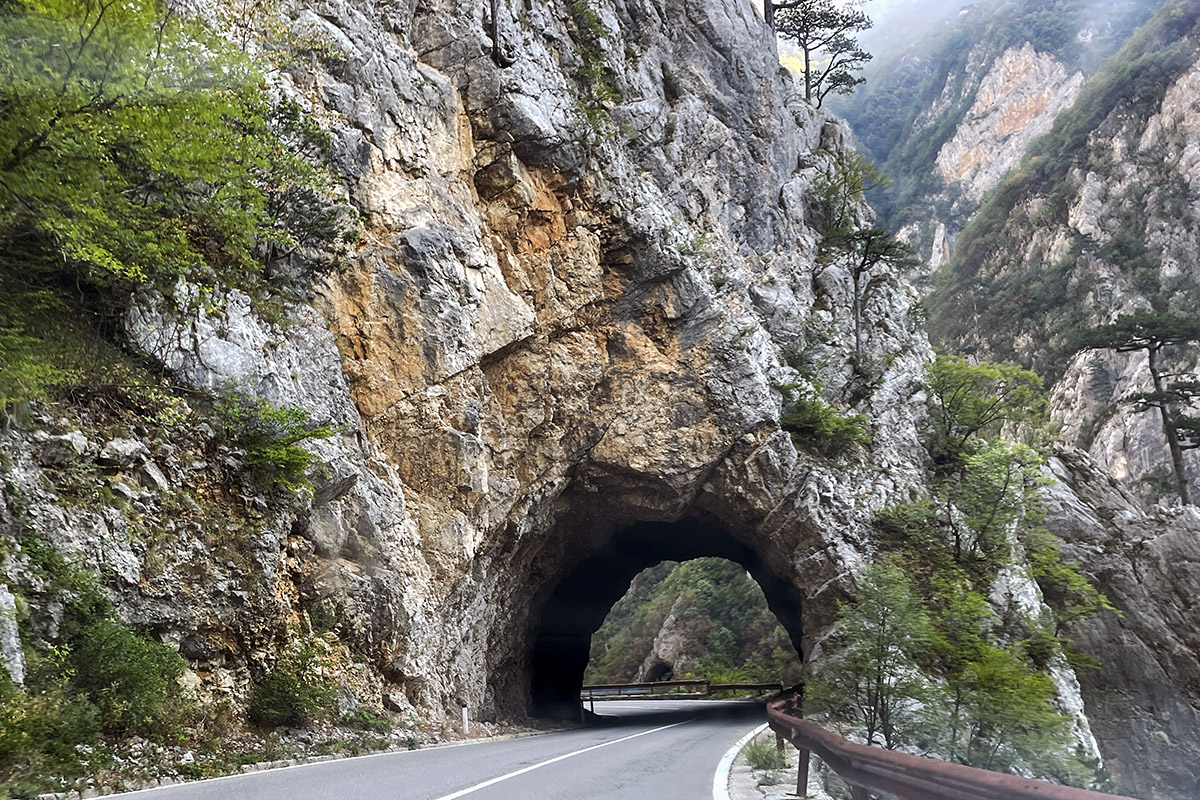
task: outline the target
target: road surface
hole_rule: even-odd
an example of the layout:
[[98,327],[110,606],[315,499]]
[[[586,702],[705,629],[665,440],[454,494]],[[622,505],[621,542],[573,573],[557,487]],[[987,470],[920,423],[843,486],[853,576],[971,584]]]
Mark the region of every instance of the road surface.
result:
[[587,798],[666,800],[707,800],[712,797],[713,776],[723,755],[739,738],[766,717],[762,705],[742,701],[662,700],[658,701],[611,701],[596,703],[596,713],[614,718],[609,725],[515,739],[383,754],[297,766],[117,795],[138,800],[456,800],[461,797],[471,800],[583,800]]

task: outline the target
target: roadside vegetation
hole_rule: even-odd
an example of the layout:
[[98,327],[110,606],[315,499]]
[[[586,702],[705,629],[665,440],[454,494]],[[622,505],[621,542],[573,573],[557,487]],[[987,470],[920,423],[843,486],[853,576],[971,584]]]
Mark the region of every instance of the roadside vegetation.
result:
[[[1056,667],[1095,668],[1096,662],[1072,649],[1064,630],[1074,620],[1114,609],[1072,563],[1063,561],[1054,538],[1043,525],[1044,511],[1037,491],[1044,482],[1038,445],[1046,430],[1040,378],[1020,368],[942,357],[930,368],[931,412],[928,439],[932,457],[932,490],[927,498],[886,508],[875,517],[880,558],[862,578],[856,600],[843,606],[834,633],[823,644],[821,667],[806,684],[806,712],[819,712],[873,744],[891,749],[907,749],[993,770],[1033,774],[1074,785],[1112,789],[1109,777],[1076,751],[1069,718],[1056,710],[1053,671]],[[1020,580],[1035,583],[1047,608],[1021,602]],[[1028,563],[1020,573],[1012,565]]]

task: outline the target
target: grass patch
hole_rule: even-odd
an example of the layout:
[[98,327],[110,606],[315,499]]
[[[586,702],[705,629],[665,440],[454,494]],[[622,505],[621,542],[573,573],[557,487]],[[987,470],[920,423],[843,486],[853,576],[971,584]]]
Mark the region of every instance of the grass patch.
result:
[[788,766],[786,753],[778,748],[774,742],[763,738],[755,738],[743,748],[743,754],[748,765],[754,770],[767,771],[782,770]]

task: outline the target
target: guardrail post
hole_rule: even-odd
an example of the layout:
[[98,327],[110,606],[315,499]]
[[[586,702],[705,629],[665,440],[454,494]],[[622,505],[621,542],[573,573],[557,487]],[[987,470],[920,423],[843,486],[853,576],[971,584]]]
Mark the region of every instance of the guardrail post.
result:
[[810,752],[805,749],[798,749],[798,759],[796,793],[797,797],[806,797],[809,779]]

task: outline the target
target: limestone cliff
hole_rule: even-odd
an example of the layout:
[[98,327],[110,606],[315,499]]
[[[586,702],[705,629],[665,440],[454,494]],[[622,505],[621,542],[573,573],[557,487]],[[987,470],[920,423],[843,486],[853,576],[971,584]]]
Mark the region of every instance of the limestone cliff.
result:
[[1050,492],[1050,524],[1067,542],[1066,553],[1083,564],[1085,572],[1105,590],[1124,615],[1106,616],[1081,623],[1073,634],[1083,649],[1103,658],[1102,669],[1080,672],[1089,719],[1110,763],[1119,763],[1126,788],[1138,787],[1139,797],[1170,798],[1192,796],[1200,782],[1196,759],[1200,733],[1200,697],[1197,693],[1200,652],[1193,599],[1200,590],[1200,515],[1195,507],[1146,510],[1081,451],[1065,452],[1051,462],[1052,472],[1060,481]]
[[986,196],[1020,163],[1031,143],[1049,131],[1056,118],[1074,104],[1087,77],[1159,3],[1125,0],[1100,7],[1082,2],[1059,3],[1051,13],[1037,3],[984,3],[968,5],[899,53],[889,39],[880,42],[879,66],[871,72],[866,90],[836,107],[849,118],[860,142],[895,182],[874,192],[872,199],[887,224],[917,248],[923,263],[913,276],[918,285],[950,260],[957,237]]
[[[926,408],[922,374],[931,354],[909,286],[881,268],[859,290],[844,264],[821,258],[811,190],[849,142],[847,126],[803,104],[779,69],[774,40],[749,2],[711,0],[679,6],[660,0],[609,0],[592,4],[319,0],[291,12],[286,24],[321,47],[280,80],[279,90],[306,104],[335,133],[338,167],[365,234],[350,265],[280,323],[266,321],[236,292],[206,311],[185,316],[161,297],[141,296],[124,319],[129,340],[193,388],[227,387],[305,409],[338,434],[314,444],[313,492],[267,497],[245,482],[239,453],[180,402],[153,422],[37,414],[3,434],[5,477],[0,524],[9,542],[34,529],[55,550],[101,575],[124,621],[144,625],[190,660],[188,678],[201,696],[242,695],[296,632],[325,631],[349,701],[380,703],[398,714],[450,718],[464,704],[473,717],[517,716],[570,699],[586,662],[588,637],[637,571],[658,561],[716,555],[742,562],[805,657],[813,653],[871,551],[870,519],[878,509],[922,495],[926,456],[917,434]],[[821,458],[799,449],[779,424],[789,384],[810,391],[839,412],[867,415],[871,445]],[[53,639],[57,613],[31,556],[5,545],[4,582],[32,602],[35,635]],[[8,614],[0,614],[0,651],[13,676],[21,671]],[[1081,700],[1063,675],[1060,704],[1078,710]],[[854,354],[855,306],[862,308],[862,354]],[[1081,714],[1075,728],[1084,745],[1092,738]],[[0,590],[0,609],[17,605]]]
[[[871,511],[918,490],[923,475],[916,425],[923,413],[922,368],[930,353],[906,288],[893,274],[874,274],[864,299],[865,354],[879,375],[853,407],[871,418],[873,445],[836,463],[799,453],[779,424],[782,385],[820,380],[826,401],[840,407],[850,377],[851,277],[837,264],[814,270],[818,235],[809,224],[808,188],[847,140],[844,126],[796,101],[780,75],[772,36],[749,4],[711,1],[678,10],[655,0],[587,5],[533,5],[490,16],[490,4],[316,2],[293,14],[292,27],[325,45],[322,58],[290,74],[282,87],[329,119],[350,198],[363,214],[364,238],[349,270],[322,287],[314,307],[297,308],[283,327],[264,322],[235,294],[214,313],[182,318],[155,297],[144,297],[127,315],[130,339],[195,387],[229,386],[307,410],[342,433],[311,447],[324,466],[313,473],[315,491],[291,504],[233,492],[244,513],[220,520],[204,512],[236,478],[237,452],[210,445],[211,431],[182,421],[161,432],[89,428],[85,421],[38,418],[6,440],[17,458],[6,495],[9,524],[46,527],[53,544],[114,578],[122,615],[181,645],[200,693],[242,692],[291,631],[321,622],[368,665],[358,691],[402,713],[443,714],[462,702],[477,716],[524,713],[530,704],[530,669],[555,666],[547,606],[565,576],[626,538],[604,591],[622,593],[643,559],[713,554],[748,560],[794,640],[807,651],[826,627],[864,557]],[[59,507],[54,469],[98,470],[128,502]],[[122,467],[97,460],[114,436],[148,441]],[[28,584],[32,574],[20,558],[7,568],[13,584]]]
[[[1194,125],[1200,86],[1193,27],[1197,8],[1187,3],[1176,14],[1160,14],[1140,41],[1126,48],[1084,91],[1066,123],[1040,144],[1037,159],[986,203],[968,232],[956,260],[943,271],[944,283],[932,300],[935,333],[956,346],[1035,366],[1052,384],[1053,415],[1067,443],[1087,449],[1114,477],[1127,482],[1151,503],[1167,496],[1169,463],[1159,421],[1123,400],[1150,386],[1144,354],[1064,351],[1073,332],[1148,307],[1192,314],[1200,280],[1195,261],[1197,218],[1190,198],[1197,178]],[[1193,371],[1194,357],[1178,351],[1167,370]],[[1131,79],[1143,88],[1134,96],[1126,92]],[[985,293],[990,299],[968,310]],[[977,288],[963,289],[969,279]]]

